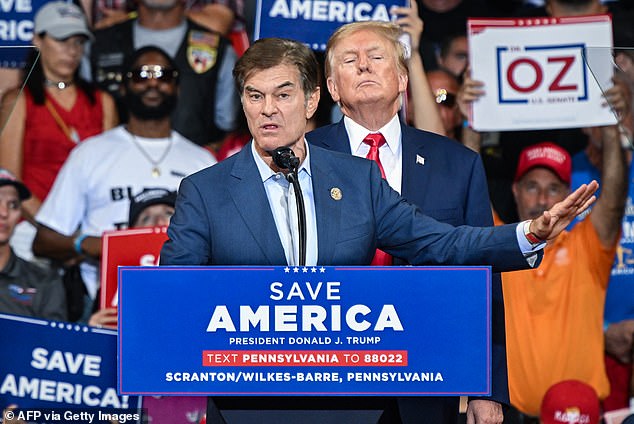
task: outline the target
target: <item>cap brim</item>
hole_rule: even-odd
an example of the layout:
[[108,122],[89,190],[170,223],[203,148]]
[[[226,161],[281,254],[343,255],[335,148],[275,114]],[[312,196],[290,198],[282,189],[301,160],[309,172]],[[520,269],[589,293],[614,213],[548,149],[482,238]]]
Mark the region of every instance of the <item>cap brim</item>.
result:
[[75,35],[82,35],[87,37],[90,41],[94,41],[94,36],[88,29],[71,26],[60,26],[56,27],[50,28],[46,30],[47,34],[56,39],[62,40]]

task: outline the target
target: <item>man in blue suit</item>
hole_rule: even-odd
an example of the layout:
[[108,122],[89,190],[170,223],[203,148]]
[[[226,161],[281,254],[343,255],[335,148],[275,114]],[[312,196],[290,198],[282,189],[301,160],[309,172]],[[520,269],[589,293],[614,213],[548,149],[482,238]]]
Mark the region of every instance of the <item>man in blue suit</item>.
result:
[[[401,96],[407,88],[408,76],[404,50],[399,39],[401,32],[398,26],[386,23],[369,21],[344,25],[331,36],[326,51],[326,75],[328,88],[332,97],[339,105],[344,115],[339,123],[320,128],[307,134],[306,139],[312,145],[365,158],[370,148],[362,141],[368,133],[382,134],[387,141],[379,150],[379,155],[387,180],[407,201],[416,205],[427,215],[439,221],[454,225],[491,226],[493,223],[485,174],[479,155],[454,141],[436,134],[409,127],[399,120],[398,113],[401,106]],[[492,279],[493,300],[492,313],[492,353],[493,369],[491,398],[472,399],[468,405],[467,415],[477,423],[486,418],[492,423],[501,423],[503,419],[502,404],[509,404],[505,338],[504,305],[500,274],[495,274]],[[427,422],[452,424],[458,421],[459,397],[440,397],[418,398],[410,397],[398,399],[401,416],[408,423]],[[395,258],[394,264],[408,263],[400,258]]]
[[[582,186],[567,198],[536,219],[522,223],[493,228],[456,227],[433,220],[398,195],[381,176],[380,169],[374,162],[308,145],[304,136],[307,121],[315,112],[319,99],[318,64],[312,52],[300,42],[278,39],[262,39],[254,43],[236,64],[234,74],[253,141],[239,153],[214,166],[185,178],[180,187],[175,210],[168,231],[169,238],[161,251],[161,265],[368,265],[378,247],[413,264],[490,264],[498,271],[521,269],[537,264],[545,241],[559,234],[576,215],[593,203],[597,182]],[[290,147],[299,159],[298,177],[306,207],[306,261],[300,261],[292,214],[286,206],[288,198],[294,195],[282,170],[273,162],[272,152],[278,147]],[[266,398],[263,404],[270,409],[294,408],[298,402]],[[208,411],[214,418],[221,419],[213,401]],[[238,403],[244,410],[248,401],[241,397]],[[314,422],[308,414],[301,422]],[[352,398],[345,398],[345,403],[351,404]],[[309,400],[303,409],[311,409]]]

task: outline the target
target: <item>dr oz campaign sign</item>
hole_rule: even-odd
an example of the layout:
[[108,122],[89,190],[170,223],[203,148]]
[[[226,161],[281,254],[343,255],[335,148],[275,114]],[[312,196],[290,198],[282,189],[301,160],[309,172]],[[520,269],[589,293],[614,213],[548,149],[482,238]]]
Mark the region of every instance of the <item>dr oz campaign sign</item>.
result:
[[347,23],[358,21],[391,21],[390,10],[392,6],[403,6],[407,5],[407,0],[258,0],[254,35],[255,39],[270,37],[288,38],[303,42],[313,49],[323,51],[330,36],[337,28]]
[[485,95],[473,103],[470,120],[474,129],[484,131],[565,128],[614,124],[616,120],[613,112],[605,103],[603,92],[611,86],[612,68],[611,48],[612,44],[611,20],[608,14],[569,18],[479,19],[470,19],[468,23],[469,31],[470,60],[473,79],[484,82]]
[[119,387],[121,394],[294,395],[486,395],[490,393],[490,267],[124,267],[119,270]]

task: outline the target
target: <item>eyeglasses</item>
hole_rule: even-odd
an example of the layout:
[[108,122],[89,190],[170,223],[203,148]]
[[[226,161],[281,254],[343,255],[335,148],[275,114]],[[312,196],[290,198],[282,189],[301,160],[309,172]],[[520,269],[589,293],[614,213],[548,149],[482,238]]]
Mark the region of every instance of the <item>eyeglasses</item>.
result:
[[174,81],[178,78],[178,73],[175,69],[167,68],[157,65],[144,65],[137,69],[134,69],[126,73],[126,78],[135,83],[141,83],[151,79],[151,78],[161,82],[170,83]]
[[441,88],[436,90],[435,95],[435,100],[437,104],[443,105],[450,108],[456,106],[456,95],[448,92],[445,88]]

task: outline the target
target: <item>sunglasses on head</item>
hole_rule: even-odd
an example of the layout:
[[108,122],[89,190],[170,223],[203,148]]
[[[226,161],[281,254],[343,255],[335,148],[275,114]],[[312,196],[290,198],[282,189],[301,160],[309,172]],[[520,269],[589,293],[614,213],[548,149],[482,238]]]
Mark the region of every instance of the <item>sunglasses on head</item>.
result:
[[162,82],[170,83],[176,80],[178,76],[178,71],[158,65],[144,65],[139,68],[127,72],[126,77],[134,83],[140,83],[148,80],[152,78]]
[[441,88],[441,89],[436,90],[435,95],[435,100],[437,104],[443,105],[451,108],[456,105],[456,95],[448,92],[446,89]]

